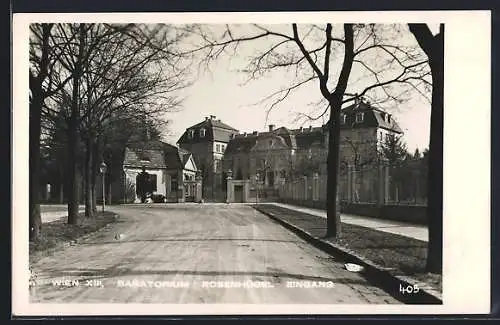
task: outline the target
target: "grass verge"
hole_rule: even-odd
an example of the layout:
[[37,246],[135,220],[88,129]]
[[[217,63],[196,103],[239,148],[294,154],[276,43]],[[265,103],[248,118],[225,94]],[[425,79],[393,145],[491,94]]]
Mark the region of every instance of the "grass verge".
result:
[[258,209],[266,212],[270,212],[277,217],[282,220],[306,231],[312,235],[325,241],[344,247],[349,250],[354,252],[379,266],[392,269],[391,273],[396,275],[407,276],[415,279],[426,284],[435,290],[442,292],[442,274],[433,274],[425,272],[425,266],[427,254],[427,243],[416,239],[380,231],[365,227],[343,223],[341,225],[341,234],[339,238],[334,239],[324,238],[326,231],[326,219],[324,218],[285,208],[272,205],[259,205]]
[[33,262],[44,256],[48,255],[55,249],[57,249],[66,244],[76,241],[84,236],[95,232],[109,224],[116,221],[115,213],[111,212],[97,212],[93,218],[86,218],[83,213],[80,213],[78,219],[78,224],[74,225],[67,224],[67,218],[63,218],[52,222],[42,224],[42,233],[39,239],[29,242],[29,254],[30,262]]

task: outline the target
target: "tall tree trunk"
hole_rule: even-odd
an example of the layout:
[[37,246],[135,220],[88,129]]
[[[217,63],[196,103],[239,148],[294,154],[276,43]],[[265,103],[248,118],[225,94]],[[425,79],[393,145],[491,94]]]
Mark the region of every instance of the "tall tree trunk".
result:
[[110,207],[112,203],[112,184],[110,179],[108,179],[107,182],[107,193],[106,202]]
[[443,201],[443,132],[444,110],[444,24],[440,24],[440,30],[437,35],[433,36],[428,27],[424,24],[409,24],[410,31],[413,33],[417,41],[428,57],[432,75],[432,96],[429,151],[428,161],[429,165],[428,174],[428,200],[427,213],[429,233],[428,252],[426,267],[427,272],[442,273],[443,224],[443,213],[442,209]]
[[91,173],[92,177],[92,208],[95,214],[97,211],[97,178],[99,170],[99,162],[100,164],[99,155],[99,144],[97,140],[94,144],[93,149],[93,156]]
[[93,217],[92,200],[93,202],[93,183],[92,179],[93,175],[92,171],[93,163],[93,141],[91,138],[90,133],[86,140],[86,148],[85,171],[85,217]]
[[49,73],[48,69],[49,65],[49,53],[50,49],[49,42],[50,35],[53,24],[42,24],[41,55],[39,70],[37,77],[32,75],[31,70],[29,77],[30,88],[32,96],[30,104],[29,127],[29,165],[30,169],[29,178],[29,240],[35,240],[40,236],[42,226],[39,201],[40,160],[40,144],[41,122],[41,114],[43,107],[45,95],[42,86],[44,81]]
[[431,66],[433,84],[432,89],[432,101],[430,133],[429,162],[428,214],[429,234],[428,256],[426,267],[427,271],[431,272],[442,273],[443,223],[443,154],[444,90],[444,25],[441,25],[441,30],[435,39],[434,55],[430,62]]
[[73,73],[72,98],[70,119],[68,125],[68,175],[69,180],[68,203],[68,224],[76,224],[77,222],[79,206],[78,183],[76,147],[78,147],[79,97],[79,90],[82,65],[82,61],[84,46],[85,28],[84,24],[79,24],[79,48]]
[[59,202],[60,204],[64,204],[64,184],[65,180],[64,175],[64,171],[61,165],[58,167],[59,171]]
[[75,224],[77,223],[79,207],[79,184],[78,186],[79,180],[77,169],[77,158],[76,149],[78,145],[78,136],[76,118],[76,114],[78,114],[74,112],[75,107],[72,107],[72,111],[69,123],[68,124],[68,163],[67,167],[68,187],[68,224]]
[[64,204],[64,181],[61,180],[59,190],[59,202],[60,204]]
[[43,102],[41,91],[41,87],[37,87],[37,91],[32,92],[32,101],[30,106],[29,145],[29,165],[30,169],[29,178],[29,186],[30,190],[29,197],[29,240],[36,240],[40,235],[42,226],[39,201],[39,190],[40,168],[40,143],[41,121],[41,113]]
[[[346,90],[354,59],[354,45],[353,24],[344,24],[345,46],[344,59],[336,87],[334,92],[329,94],[327,86],[328,76],[328,72],[325,70],[325,77],[320,82],[320,89],[324,97],[328,100],[330,107],[330,118],[328,124],[329,134],[327,164],[328,175],[327,180],[327,228],[326,237],[339,237],[341,229],[340,210],[338,191],[338,184],[340,169],[340,116],[344,95]],[[326,26],[331,32],[331,25]],[[329,44],[327,48],[329,53]]]
[[340,101],[336,100],[335,102],[330,102],[331,109],[330,114],[331,118],[328,124],[328,145],[327,168],[327,200],[326,204],[327,210],[327,228],[326,237],[336,237],[340,235],[341,231],[340,204],[338,194],[339,167],[340,145],[340,123],[336,123],[333,121],[339,121],[340,115]]

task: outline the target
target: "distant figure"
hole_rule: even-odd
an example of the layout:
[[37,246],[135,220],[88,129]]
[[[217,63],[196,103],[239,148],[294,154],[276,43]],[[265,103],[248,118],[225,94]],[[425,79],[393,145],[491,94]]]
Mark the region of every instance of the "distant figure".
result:
[[150,184],[149,175],[146,171],[146,169],[143,165],[142,170],[142,172],[137,176],[136,180],[137,186],[136,185],[137,190],[136,192],[142,203],[145,203],[146,199],[150,189],[149,190]]

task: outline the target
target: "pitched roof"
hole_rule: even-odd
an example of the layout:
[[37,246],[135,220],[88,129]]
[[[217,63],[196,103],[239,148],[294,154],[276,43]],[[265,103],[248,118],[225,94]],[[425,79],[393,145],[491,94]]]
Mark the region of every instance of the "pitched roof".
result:
[[225,151],[225,155],[232,154],[236,154],[241,152],[245,152],[248,153],[251,149],[251,148],[255,146],[258,136],[259,135],[253,134],[238,134],[232,139],[231,139],[227,146]]
[[125,153],[124,166],[135,167],[157,168],[178,169],[183,168],[191,155],[191,153],[170,144],[156,140],[149,140],[151,141],[135,142],[127,144]]
[[256,143],[258,139],[272,135],[278,136],[283,139],[285,144],[292,149],[307,149],[314,145],[319,145],[323,143],[324,134],[323,131],[323,127],[316,127],[296,129],[289,129],[285,127],[281,127],[271,131],[243,134],[237,134],[228,144],[226,150],[226,154],[236,154],[240,152],[249,152]]
[[297,144],[297,149],[307,149],[315,145],[319,145],[323,144],[324,140],[324,127],[311,127],[309,128],[304,128],[292,130]]
[[132,147],[127,147],[125,150],[125,154],[123,166],[135,167],[139,168],[143,166],[147,168],[166,168],[166,163],[163,155],[161,150]]
[[281,127],[271,132],[283,138],[285,143],[288,147],[296,149],[297,145],[296,140],[294,135],[293,132],[285,127]]
[[[380,127],[392,131],[399,133],[403,133],[403,132],[396,120],[392,116],[391,114],[387,112],[364,101],[360,101],[359,103],[355,103],[347,107],[342,109],[342,111],[346,116],[346,123],[341,125],[342,129],[352,128],[375,127]],[[356,122],[356,113],[363,112],[364,114],[362,122]]]
[[[186,129],[186,130],[179,139],[178,143],[198,142],[207,141],[216,141],[228,143],[231,139],[231,135],[238,134],[239,132],[238,130],[214,118],[206,118],[205,120],[190,127]],[[195,132],[193,137],[191,140],[188,136],[188,130],[194,130]],[[205,136],[203,137],[200,136],[200,130],[205,128]]]
[[224,123],[219,120],[208,118],[201,122],[190,127],[191,128],[198,128],[203,126],[209,128],[215,127],[218,128],[234,131],[238,132],[238,130]]
[[183,164],[183,167],[186,164],[189,159],[191,155],[191,153],[189,151],[179,148],[178,152],[180,160]]

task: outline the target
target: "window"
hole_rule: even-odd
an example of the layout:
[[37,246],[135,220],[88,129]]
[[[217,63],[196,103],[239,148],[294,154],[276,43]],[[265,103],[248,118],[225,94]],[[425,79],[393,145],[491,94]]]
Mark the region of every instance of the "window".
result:
[[188,133],[188,137],[189,139],[193,139],[194,135],[194,130],[189,130]]
[[273,141],[271,138],[269,141],[269,146],[272,146],[273,145]]
[[342,114],[341,117],[341,124],[346,124],[346,114]]
[[214,162],[214,171],[217,172],[221,170],[221,161],[220,159],[216,159]]
[[202,128],[201,130],[200,128],[200,137],[205,137],[206,133],[206,129]]
[[221,145],[221,152],[224,152],[225,150],[225,145]]
[[360,123],[363,122],[364,117],[364,113],[360,112],[362,113],[357,113],[356,116],[356,123]]
[[216,152],[220,152],[220,144],[216,144]]

